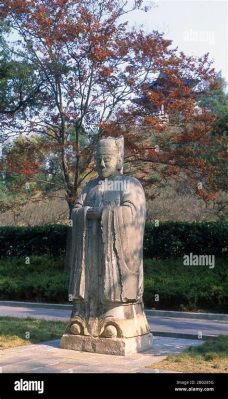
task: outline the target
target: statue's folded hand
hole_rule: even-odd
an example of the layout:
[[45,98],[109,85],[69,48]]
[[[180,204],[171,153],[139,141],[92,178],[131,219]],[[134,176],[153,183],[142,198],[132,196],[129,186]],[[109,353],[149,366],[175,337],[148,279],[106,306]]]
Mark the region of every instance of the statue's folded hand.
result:
[[94,207],[93,208],[89,208],[87,211],[87,218],[92,219],[100,219],[101,217],[102,212],[102,208]]

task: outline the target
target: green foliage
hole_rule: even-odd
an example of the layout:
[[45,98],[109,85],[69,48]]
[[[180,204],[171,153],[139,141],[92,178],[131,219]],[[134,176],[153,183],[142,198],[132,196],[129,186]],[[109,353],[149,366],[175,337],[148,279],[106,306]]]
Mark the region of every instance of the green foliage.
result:
[[182,354],[186,354],[192,357],[197,356],[203,356],[206,361],[210,361],[213,360],[218,357],[227,357],[228,355],[228,336],[224,335],[220,335],[217,337],[207,341],[201,345],[197,346],[192,346],[187,349]]
[[200,100],[200,106],[205,107],[217,115],[220,115],[225,112],[226,113],[228,109],[228,96],[225,92],[226,82],[224,78],[222,76],[220,71],[217,75],[216,82],[216,88],[214,87],[207,92],[206,94],[202,94]]
[[[3,61],[2,59],[0,66],[1,79],[0,80],[0,106],[1,104],[0,112],[7,113],[12,113],[17,112],[20,108],[22,109],[29,103],[31,107],[35,104],[35,93],[37,89],[35,86],[37,84],[36,79],[35,72],[32,66],[24,61],[17,61],[13,60],[9,61]],[[32,88],[34,89],[32,92]]]
[[66,242],[67,226],[61,225],[43,225],[45,226],[25,227],[0,227],[0,238],[1,244],[0,253],[0,257],[10,256],[20,256],[41,255],[48,254],[52,256],[56,256],[60,255],[65,252]]
[[[224,221],[222,222],[206,222],[198,223],[176,222],[162,222],[157,228],[151,223],[146,224],[144,243],[144,258],[170,258],[182,256],[191,252],[195,254],[208,254],[221,255],[224,248],[228,248],[228,223]],[[13,256],[24,256],[48,254],[52,256],[57,256],[65,253],[67,231],[68,227],[64,225],[42,225],[44,226],[26,227],[0,227],[0,238],[1,244],[0,253],[0,257]]]
[[0,210],[1,212],[5,212],[9,207],[11,207],[14,200],[14,195],[13,193],[9,193],[6,186],[1,173],[0,174]]
[[15,258],[3,260],[0,261],[0,299],[23,300],[28,300],[46,302],[55,302],[59,303],[66,302],[68,297],[68,274],[63,271],[63,264],[64,262],[62,257],[54,258],[47,255],[40,257],[32,256],[30,259],[30,264],[25,264],[25,258]]
[[208,109],[214,114],[216,115],[216,119],[212,126],[212,134],[222,136],[227,136],[228,132],[228,94],[225,93],[226,82],[222,77],[220,73],[217,75],[217,79],[218,87],[212,90],[208,93],[203,95],[200,100],[200,106],[206,107]]
[[9,115],[9,116],[22,111],[22,115],[20,115],[23,119],[23,113],[28,104],[30,107],[30,112],[32,113],[34,106],[38,104],[36,98],[40,90],[41,84],[42,83],[38,78],[33,64],[27,61],[26,56],[23,57],[21,51],[20,57],[16,57],[13,49],[8,46],[2,35],[0,38],[0,114]]
[[165,222],[156,227],[152,224],[147,224],[146,226],[144,240],[144,256],[147,258],[170,258],[182,256],[191,252],[195,254],[211,254],[218,255],[222,254],[223,249],[228,246],[228,223],[224,221],[225,222],[206,222],[198,223],[176,222]]
[[[224,312],[228,311],[228,278],[227,261],[226,257],[216,258],[215,267],[213,270],[205,266],[184,266],[181,258],[173,260],[156,260],[148,259],[144,260],[145,276],[145,281],[144,298],[145,306],[160,309],[193,310],[200,309],[207,309]],[[29,265],[25,263],[25,258],[15,258],[0,260],[0,299],[11,300],[21,300],[56,303],[63,303],[68,301],[68,283],[69,275],[63,271],[64,260],[64,256],[52,257],[48,255],[41,256],[31,256]],[[155,301],[155,295],[159,295],[159,301]]]
[[[213,134],[218,134],[223,136],[227,136],[228,134],[228,104],[227,105],[227,109],[225,114],[225,112],[218,116],[213,124]],[[228,103],[228,99],[227,102]]]
[[[144,247],[144,257],[149,259],[144,259],[145,271],[145,288],[144,295],[145,305],[162,309],[194,310],[198,308],[222,311],[228,311],[228,280],[227,259],[222,249],[227,248],[228,224],[224,222],[217,223],[211,222],[196,223],[166,222],[156,227],[152,224],[146,224]],[[67,302],[68,276],[63,270],[66,242],[67,226],[61,225],[48,225],[32,227],[0,227],[0,299],[6,299],[57,302]],[[215,254],[215,268],[210,270],[208,266],[183,266],[183,255],[191,253],[196,254]],[[26,257],[30,257],[30,264],[26,264]],[[159,301],[155,302],[155,295],[159,294]]]
[[[227,256],[215,257],[215,268],[210,270],[208,266],[187,266],[183,265],[183,258],[162,260],[162,259],[153,260],[149,259],[144,259],[145,278],[144,301],[146,306],[162,309],[188,310],[207,309],[217,311],[228,312],[228,283]],[[159,295],[158,301],[156,301],[156,295]]]

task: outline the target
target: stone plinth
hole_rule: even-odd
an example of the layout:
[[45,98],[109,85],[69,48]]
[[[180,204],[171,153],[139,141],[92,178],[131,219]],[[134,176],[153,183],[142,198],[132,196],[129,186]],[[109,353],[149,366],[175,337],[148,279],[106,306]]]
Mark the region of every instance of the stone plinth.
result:
[[145,351],[151,349],[153,338],[152,333],[147,333],[147,334],[135,337],[127,338],[105,338],[86,336],[63,334],[60,344],[61,348],[79,351],[98,353],[102,354],[117,355],[123,356],[134,353]]

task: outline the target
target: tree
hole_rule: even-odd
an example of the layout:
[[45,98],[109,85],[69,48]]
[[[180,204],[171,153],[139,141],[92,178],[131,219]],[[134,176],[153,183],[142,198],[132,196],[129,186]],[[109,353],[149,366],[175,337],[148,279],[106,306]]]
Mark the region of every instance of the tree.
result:
[[200,104],[207,108],[208,110],[216,115],[216,118],[213,124],[212,129],[212,134],[216,136],[218,135],[226,137],[228,133],[228,94],[225,93],[226,83],[224,79],[219,72],[216,76],[216,86],[211,89],[208,93],[202,96],[200,100]]
[[210,133],[211,139],[211,145],[206,147],[205,157],[210,164],[214,166],[215,172],[212,177],[214,185],[217,187],[217,195],[211,194],[208,199],[213,202],[214,211],[216,211],[219,218],[226,218],[228,213],[228,194],[227,175],[228,171],[227,156],[227,145],[228,123],[228,96],[225,92],[226,84],[225,80],[222,78],[221,73],[217,73],[215,81],[215,86],[200,98],[200,103],[216,116],[212,124]]
[[27,57],[22,51],[11,46],[8,40],[10,29],[9,25],[1,20],[0,25],[0,124],[1,128],[0,139],[0,202],[1,211],[4,211],[15,206],[15,204],[21,204],[21,196],[15,200],[19,190],[12,189],[17,186],[21,188],[22,176],[18,177],[18,173],[20,169],[17,168],[17,162],[21,165],[20,161],[17,157],[14,169],[17,173],[13,173],[9,178],[9,173],[13,172],[5,158],[10,150],[11,143],[16,133],[22,129],[28,107],[30,115],[34,114],[34,108],[37,111],[38,100],[42,83],[35,70],[32,64],[28,62]]
[[[70,213],[81,184],[94,174],[93,152],[96,142],[101,135],[115,135],[123,134],[125,138],[127,173],[131,168],[137,173],[148,187],[158,182],[147,172],[153,164],[153,170],[158,172],[164,183],[170,175],[178,176],[181,168],[197,188],[196,182],[204,176],[204,180],[205,196],[210,189],[210,177],[213,170],[201,153],[205,145],[209,140],[208,134],[213,118],[206,110],[196,111],[198,93],[206,90],[213,83],[215,75],[207,55],[199,58],[189,57],[171,48],[171,41],[166,39],[157,31],[147,34],[142,30],[129,29],[125,21],[129,12],[128,2],[119,0],[5,0],[0,2],[0,18],[5,20],[20,38],[20,46],[41,82],[39,95],[42,100],[37,102],[39,113],[34,116],[27,113],[24,123],[24,129],[28,132],[42,135],[49,139],[51,151],[58,154]],[[161,120],[160,116],[153,112],[154,106],[160,107],[165,102],[167,114],[171,116],[176,128],[172,130],[168,124]],[[166,76],[165,90],[161,91],[149,85],[161,72]],[[159,146],[163,150],[157,153],[147,153],[144,144]],[[147,107],[133,100],[144,96],[153,107]],[[143,8],[143,0],[135,0],[132,9]],[[187,83],[189,79],[197,82],[197,87],[193,87]]]
[[42,80],[32,64],[28,61],[27,56],[19,47],[17,50],[7,41],[10,33],[10,28],[6,23],[2,22],[0,25],[0,114],[1,136],[1,144],[8,140],[10,134],[12,126],[18,130],[23,127],[23,122],[26,117],[26,112],[29,106],[30,117],[31,115],[32,117],[35,107],[37,111],[37,101],[41,92]]

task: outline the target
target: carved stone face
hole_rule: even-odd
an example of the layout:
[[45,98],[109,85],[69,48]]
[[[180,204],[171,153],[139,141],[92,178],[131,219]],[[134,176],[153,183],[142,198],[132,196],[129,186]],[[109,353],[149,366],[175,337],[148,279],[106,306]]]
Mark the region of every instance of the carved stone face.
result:
[[108,177],[115,176],[119,171],[118,172],[119,155],[116,146],[114,145],[109,141],[104,145],[98,147],[96,157],[96,167],[98,174],[101,179],[110,178]]

